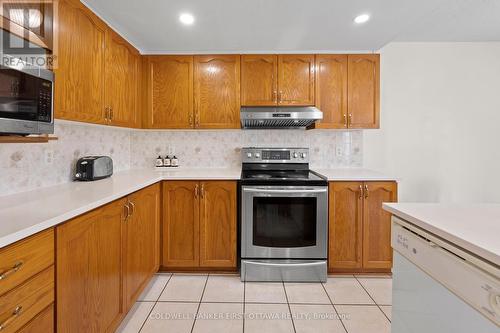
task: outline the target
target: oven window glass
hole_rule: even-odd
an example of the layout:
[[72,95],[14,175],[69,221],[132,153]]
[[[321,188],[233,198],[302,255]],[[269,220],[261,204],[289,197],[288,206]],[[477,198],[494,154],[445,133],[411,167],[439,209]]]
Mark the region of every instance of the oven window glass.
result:
[[317,204],[317,197],[254,197],[253,202],[253,245],[265,247],[278,247],[283,248],[316,246]]

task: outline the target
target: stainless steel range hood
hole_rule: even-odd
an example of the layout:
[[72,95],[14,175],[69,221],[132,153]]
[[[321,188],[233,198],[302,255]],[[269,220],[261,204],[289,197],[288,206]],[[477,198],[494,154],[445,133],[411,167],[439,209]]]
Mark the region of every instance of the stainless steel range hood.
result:
[[242,128],[247,129],[260,129],[264,128],[281,129],[291,128],[296,129],[302,129],[323,118],[323,113],[315,107],[310,106],[308,107],[242,107],[241,110],[240,116]]

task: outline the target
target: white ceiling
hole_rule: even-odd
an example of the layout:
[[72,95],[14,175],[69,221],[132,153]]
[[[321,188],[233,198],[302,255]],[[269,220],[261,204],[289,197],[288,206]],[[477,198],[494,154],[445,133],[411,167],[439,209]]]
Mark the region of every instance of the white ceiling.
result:
[[[299,52],[310,52],[375,51],[392,41],[500,41],[500,0],[83,0],[87,5],[142,52],[146,54],[163,53],[204,53]],[[177,18],[182,11],[192,13],[197,21],[191,26],[183,26]],[[355,25],[352,18],[362,13],[369,13],[372,20],[362,25]]]

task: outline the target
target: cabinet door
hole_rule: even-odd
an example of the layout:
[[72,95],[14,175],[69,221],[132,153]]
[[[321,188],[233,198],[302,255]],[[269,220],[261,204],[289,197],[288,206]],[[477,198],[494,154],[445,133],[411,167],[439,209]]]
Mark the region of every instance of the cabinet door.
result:
[[363,267],[366,269],[392,269],[391,229],[391,214],[382,209],[382,202],[393,202],[397,201],[397,186],[395,182],[364,182],[364,198],[363,216]]
[[314,105],[315,101],[314,95],[315,75],[315,66],[314,55],[278,55],[278,105],[292,105],[301,106]]
[[121,237],[122,233],[124,200],[119,200],[69,221],[56,228],[57,250],[56,280],[57,294],[57,332],[106,332],[113,331],[119,323],[123,315],[122,296],[122,281],[121,277],[122,245]]
[[112,30],[108,28],[106,36],[106,54],[105,77],[105,107],[108,107],[108,118],[111,124],[117,126],[133,127],[136,123],[137,95],[137,91],[139,63],[139,53],[125,40]]
[[277,55],[241,55],[241,106],[275,106],[277,103]]
[[56,80],[54,101],[56,118],[94,123],[105,123],[104,96],[105,46],[106,24],[82,4],[73,0],[60,0],[58,18],[58,41],[57,64],[55,71]]
[[348,55],[348,101],[349,127],[354,128],[379,128],[379,93],[380,75],[379,71],[380,63],[380,57],[378,54]]
[[236,196],[236,182],[232,181],[209,181],[201,183],[201,188],[200,227],[200,267],[236,267],[236,249],[237,245],[236,228],[237,207]]
[[163,251],[162,266],[167,268],[184,267],[199,267],[199,183],[195,181],[165,181],[163,185],[163,236],[162,245]]
[[323,119],[315,123],[315,128],[347,128],[347,55],[316,55],[316,65],[317,69],[316,76],[316,105],[323,113]]
[[160,205],[160,185],[156,184],[133,194],[128,197],[128,202],[131,214],[125,223],[124,234],[124,267],[123,272],[124,298],[126,310],[131,307],[154,273],[158,271],[159,259],[159,251]]
[[363,247],[362,240],[362,207],[363,209],[362,182],[331,182],[329,185],[329,259],[328,257],[329,270],[336,270],[361,268],[362,264],[362,251]]
[[193,56],[149,56],[146,63],[147,69],[147,105],[145,126],[152,128],[193,128],[194,124],[193,95]]
[[240,128],[240,56],[237,55],[194,56],[194,85],[195,127],[200,128]]

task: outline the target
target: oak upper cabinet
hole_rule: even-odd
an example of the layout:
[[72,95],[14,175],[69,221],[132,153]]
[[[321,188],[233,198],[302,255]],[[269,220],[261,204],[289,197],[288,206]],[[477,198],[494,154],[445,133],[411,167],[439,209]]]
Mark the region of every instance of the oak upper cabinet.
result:
[[201,199],[200,216],[200,267],[236,267],[236,256],[237,234],[236,236],[237,199],[236,182],[232,181],[205,181],[201,183],[200,192]]
[[278,55],[241,55],[241,106],[274,106],[277,104],[278,74]]
[[105,119],[109,124],[117,126],[132,127],[136,126],[138,120],[137,109],[137,94],[139,75],[140,55],[136,49],[114,31],[109,28],[106,31],[106,41],[105,86]]
[[348,127],[348,55],[316,55],[316,82],[315,86],[316,94],[316,105],[323,113],[323,119],[316,122],[314,126],[316,128],[338,129]]
[[57,290],[57,332],[109,332],[114,330],[122,318],[124,311],[122,301],[122,228],[124,221],[124,208],[126,200],[121,199],[78,217],[61,225],[56,228],[57,260],[56,270]]
[[163,251],[162,267],[169,269],[232,268],[236,268],[236,208],[237,202],[235,181],[212,181],[163,181]]
[[390,269],[392,265],[391,230],[391,214],[381,208],[383,202],[395,202],[397,199],[397,186],[395,182],[364,182],[364,189],[363,218],[363,267],[370,269]]
[[126,210],[129,212],[124,224],[124,232],[123,243],[124,247],[123,272],[123,283],[125,308],[132,306],[139,295],[155,272],[157,272],[159,267],[160,231],[160,209],[161,205],[160,194],[160,184],[156,184],[127,196]]
[[55,70],[56,83],[54,100],[55,104],[55,118],[102,124],[105,123],[104,92],[105,50],[106,24],[82,4],[73,0],[59,0],[58,18],[58,49],[57,66]]
[[199,185],[198,181],[167,181],[163,183],[163,217],[162,266],[167,268],[172,267],[195,267],[199,266]]
[[201,56],[194,56],[194,97],[195,119],[195,128],[240,128],[240,55],[203,55]]
[[300,106],[315,105],[315,93],[314,89],[315,81],[315,56],[311,54],[306,55],[278,55],[278,105]]
[[363,236],[362,232],[363,222],[363,211],[362,182],[330,182],[329,187],[329,218],[330,222],[329,233],[329,256],[328,262],[330,270],[348,268],[356,269],[361,268],[362,264]]
[[391,228],[391,215],[382,209],[382,202],[397,202],[397,182],[386,181],[382,182],[370,182],[329,182],[329,271],[336,272],[389,272],[392,267]]
[[380,58],[380,54],[359,54],[348,56],[348,106],[349,128],[379,128],[379,112]]
[[193,89],[193,56],[148,56],[145,62],[146,71],[145,75],[147,95],[146,96],[146,111],[144,119],[144,126],[148,128],[194,128]]

